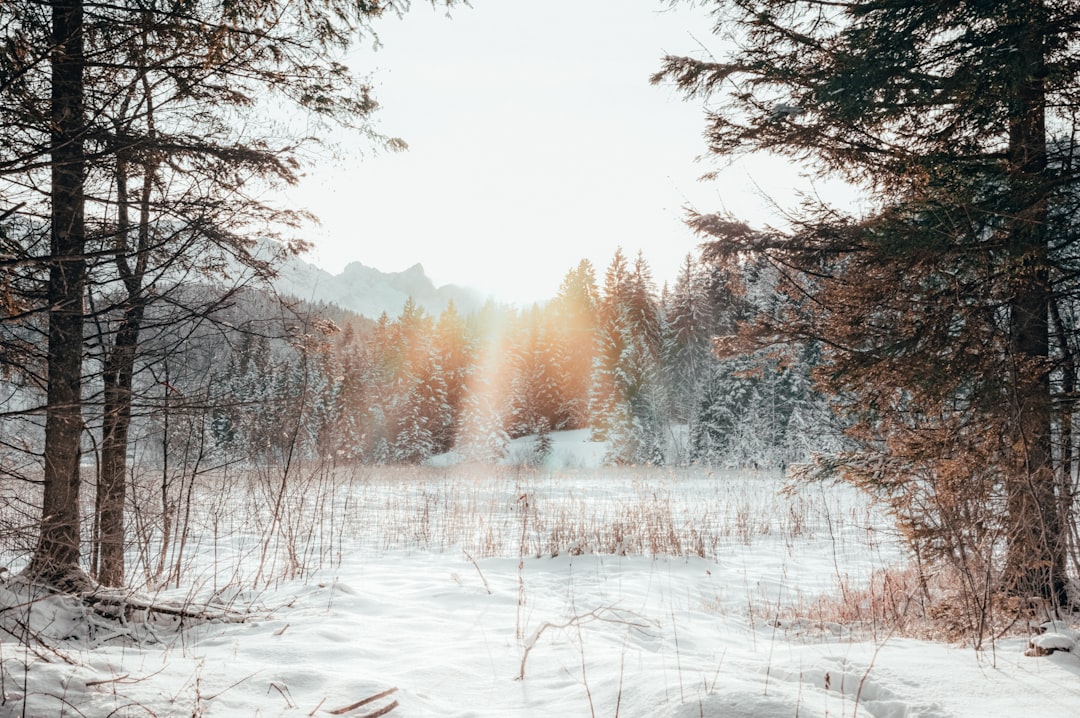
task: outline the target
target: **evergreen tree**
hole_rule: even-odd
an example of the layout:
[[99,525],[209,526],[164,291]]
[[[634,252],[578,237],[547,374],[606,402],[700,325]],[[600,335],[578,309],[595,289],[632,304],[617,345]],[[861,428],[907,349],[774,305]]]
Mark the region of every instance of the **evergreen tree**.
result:
[[667,293],[664,309],[665,313],[664,362],[667,389],[670,395],[672,420],[678,423],[689,423],[695,412],[695,406],[701,390],[715,361],[711,348],[713,318],[706,265],[687,253],[673,289]]
[[1076,398],[1054,394],[1050,314],[1068,274],[1059,262],[1072,234],[1055,234],[1054,212],[1068,213],[1077,183],[1073,141],[1051,142],[1051,137],[1074,138],[1080,72],[1073,30],[1080,19],[1080,4],[1071,1],[921,2],[855,0],[843,3],[730,0],[718,28],[742,39],[722,62],[669,57],[655,80],[671,79],[686,91],[712,97],[707,136],[711,151],[723,155],[762,149],[813,162],[822,173],[836,172],[872,192],[878,203],[863,217],[808,203],[790,231],[753,230],[725,215],[698,216],[691,223],[712,240],[713,255],[763,257],[779,270],[779,291],[790,301],[783,312],[759,314],[746,337],[753,345],[820,337],[828,348],[819,375],[851,422],[849,433],[863,448],[839,462],[844,474],[888,499],[916,542],[950,560],[975,553],[994,563],[993,535],[1002,535],[1008,549],[994,585],[1016,595],[1065,603],[1066,516],[1071,509],[1053,447],[1063,425],[1061,409]]
[[433,358],[428,364],[416,368],[416,373],[408,378],[408,383],[401,383],[399,390],[403,392],[402,403],[393,440],[390,446],[390,457],[394,462],[415,464],[424,461],[442,450],[441,440],[449,423],[449,416],[445,385],[437,362]]
[[447,417],[442,422],[444,426],[437,437],[439,452],[450,450],[458,430],[466,389],[475,364],[475,341],[469,332],[465,320],[461,317],[452,300],[440,316],[435,329],[435,343],[434,347],[446,392]]
[[558,344],[556,349],[560,374],[561,414],[567,417],[566,428],[583,428],[589,425],[589,403],[591,376],[596,345],[597,317],[599,297],[594,268],[588,260],[582,260],[576,267],[568,272],[549,308],[550,320],[556,325],[551,333]]
[[607,437],[611,444],[608,457],[613,463],[660,465],[665,463],[665,430],[667,426],[666,404],[656,351],[643,336],[625,333],[624,345],[615,370],[615,394],[617,398],[607,419]]
[[387,440],[392,461],[402,463],[418,463],[445,449],[453,419],[448,401],[445,378],[438,354],[434,345],[434,323],[410,297],[392,328],[388,357],[392,381],[391,411],[387,415],[389,433]]
[[618,405],[621,399],[617,392],[616,379],[617,366],[624,347],[624,322],[623,310],[627,303],[628,268],[621,247],[617,249],[605,272],[604,287],[598,304],[597,329],[594,335],[595,347],[590,385],[589,404],[589,414],[594,440],[605,440],[611,423],[618,411]]
[[660,362],[662,327],[659,309],[649,268],[640,254],[633,269],[629,269],[620,248],[607,269],[600,308],[590,405],[595,438],[611,441],[610,459],[618,463],[664,463],[663,449],[666,420]]
[[395,340],[397,333],[390,317],[384,312],[380,316],[365,347],[367,357],[365,383],[367,399],[362,408],[361,418],[363,445],[362,452],[370,463],[381,464],[389,460],[389,448],[392,437],[392,428],[399,413],[400,398],[397,392],[396,378],[403,361],[400,348]]
[[374,370],[370,352],[366,351],[364,346],[354,343],[351,337],[339,348],[341,367],[341,444],[339,449],[344,460],[363,460],[367,458],[366,425],[364,420],[372,400],[372,389],[375,381]]
[[568,418],[562,414],[563,403],[561,399],[560,364],[556,345],[549,333],[542,310],[534,305],[526,314],[514,333],[515,341],[512,349],[513,377],[511,382],[509,402],[509,433],[512,438],[533,434],[544,435],[551,431],[564,428]]
[[722,374],[718,369],[714,369],[710,376],[703,384],[695,418],[691,426],[689,458],[691,462],[709,465],[722,465],[728,458],[735,431],[736,417],[730,405],[730,395]]
[[497,463],[507,455],[510,438],[503,428],[501,413],[493,402],[490,391],[483,387],[476,387],[465,395],[460,429],[455,446],[462,459],[467,462],[490,464]]

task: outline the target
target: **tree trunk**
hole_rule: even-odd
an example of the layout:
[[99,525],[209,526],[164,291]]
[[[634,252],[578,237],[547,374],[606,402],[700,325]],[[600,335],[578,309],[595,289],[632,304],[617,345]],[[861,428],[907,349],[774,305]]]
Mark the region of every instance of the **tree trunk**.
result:
[[50,55],[51,73],[51,239],[48,293],[49,309],[47,396],[42,517],[39,540],[27,570],[29,576],[61,588],[84,588],[89,580],[80,568],[80,443],[83,426],[81,410],[81,380],[84,314],[82,305],[85,280],[84,174],[83,129],[84,100],[83,13],[82,0],[52,0],[53,49]]
[[132,382],[135,356],[144,308],[143,302],[136,300],[126,311],[104,371],[104,401],[100,473],[98,480],[96,506],[98,513],[98,528],[97,545],[99,561],[96,578],[103,586],[123,586],[125,579],[125,540],[124,513],[126,486],[128,436],[131,418]]
[[1074,500],[1077,494],[1074,478],[1075,452],[1073,429],[1073,409],[1076,393],[1077,363],[1066,326],[1061,313],[1059,302],[1054,298],[1051,304],[1051,314],[1053,322],[1053,329],[1061,355],[1061,395],[1063,399],[1060,403],[1057,418],[1059,429],[1059,454],[1058,485],[1059,515],[1063,528],[1066,557],[1071,561],[1075,573],[1080,574],[1080,536],[1074,509]]
[[[125,515],[128,436],[131,419],[132,387],[136,354],[147,301],[143,285],[145,277],[150,233],[150,199],[157,168],[151,163],[145,164],[133,268],[129,263],[131,226],[128,205],[128,175],[125,151],[118,154],[116,171],[118,226],[115,263],[125,286],[124,314],[105,363],[103,374],[103,415],[101,461],[95,504],[97,533],[95,547],[97,552],[96,577],[101,584],[115,587],[123,585],[125,580]],[[153,137],[152,102],[144,73],[143,80],[150,131],[148,136]]]
[[[1011,401],[1009,420],[1014,461],[1007,471],[1008,544],[1005,571],[1005,587],[1015,595],[1047,600],[1058,606],[1066,603],[1065,544],[1057,496],[1052,453],[1052,414],[1049,317],[1051,296],[1048,254],[1046,180],[1045,64],[1040,23],[1028,21],[1018,43],[1024,71],[1016,84],[1009,121],[1009,153],[1011,190],[1014,201],[1007,240],[1011,275],[1009,281]],[[1041,8],[1035,6],[1031,12],[1037,17]]]

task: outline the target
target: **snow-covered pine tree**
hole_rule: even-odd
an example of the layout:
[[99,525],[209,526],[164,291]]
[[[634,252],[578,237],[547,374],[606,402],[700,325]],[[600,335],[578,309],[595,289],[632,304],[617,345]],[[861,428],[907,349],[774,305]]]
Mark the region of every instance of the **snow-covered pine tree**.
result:
[[623,328],[625,321],[623,309],[627,303],[627,293],[626,286],[629,280],[629,272],[625,257],[620,246],[616,251],[605,272],[604,287],[597,306],[597,328],[593,338],[595,343],[591,374],[589,400],[589,420],[594,441],[608,439],[608,430],[620,411],[617,407],[622,398],[617,394],[615,373],[624,345],[625,334]]
[[454,423],[440,360],[433,341],[434,325],[430,318],[409,298],[395,324],[394,353],[401,358],[394,375],[393,389],[396,412],[390,427],[389,443],[391,460],[400,463],[418,463],[443,450],[449,428]]
[[694,406],[702,385],[708,377],[709,370],[716,360],[711,348],[711,341],[713,321],[712,306],[708,291],[709,281],[707,266],[691,254],[687,254],[681,267],[673,289],[668,292],[665,307],[664,365],[668,388],[671,395],[672,420],[687,424],[694,413]]
[[507,454],[510,439],[503,427],[502,414],[488,385],[481,382],[475,382],[463,398],[463,408],[460,426],[454,446],[463,461],[487,464],[494,464],[502,460]]
[[640,253],[632,271],[628,270],[620,249],[609,267],[605,280],[605,291],[601,305],[601,325],[594,375],[594,428],[596,433],[611,442],[609,459],[615,463],[654,464],[663,463],[667,418],[660,363],[662,332],[661,318],[649,267]]
[[672,290],[666,287],[663,296],[664,331],[662,354],[663,380],[668,400],[669,420],[672,424],[673,445],[669,452],[673,461],[681,463],[689,458],[689,435],[693,433],[692,425],[698,414],[698,406],[706,383],[717,360],[711,345],[714,326],[714,300],[710,295],[710,270],[709,265],[687,253]]
[[542,310],[534,305],[522,318],[515,331],[511,351],[511,360],[513,371],[508,401],[510,414],[508,432],[512,438],[532,434],[544,434],[564,427],[567,419],[560,411],[563,404],[560,394],[558,348],[551,335]]

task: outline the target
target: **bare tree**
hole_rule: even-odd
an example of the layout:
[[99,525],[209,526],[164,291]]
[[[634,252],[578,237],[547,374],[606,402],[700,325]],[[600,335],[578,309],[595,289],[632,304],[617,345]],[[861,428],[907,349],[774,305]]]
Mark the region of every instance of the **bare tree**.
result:
[[102,371],[102,457],[96,518],[100,547],[99,580],[113,585],[123,581],[124,472],[135,360],[148,306],[168,299],[170,286],[244,272],[266,275],[271,260],[253,238],[295,225],[301,214],[275,209],[258,198],[263,188],[296,180],[307,138],[266,121],[275,111],[350,126],[381,142],[366,123],[376,105],[365,86],[357,82],[338,56],[382,13],[404,11],[406,3],[372,3],[347,0],[256,0],[247,3],[177,0],[110,3],[93,0],[15,0],[0,7],[0,21],[10,39],[0,50],[0,128],[6,141],[0,153],[0,212],[35,219],[51,227],[49,251],[24,260],[49,271],[47,296],[35,308],[48,316],[47,387],[41,535],[26,574],[52,586],[81,588],[90,584],[80,564],[80,442],[83,434],[85,301],[89,289],[95,295],[94,323],[107,329],[94,343]]

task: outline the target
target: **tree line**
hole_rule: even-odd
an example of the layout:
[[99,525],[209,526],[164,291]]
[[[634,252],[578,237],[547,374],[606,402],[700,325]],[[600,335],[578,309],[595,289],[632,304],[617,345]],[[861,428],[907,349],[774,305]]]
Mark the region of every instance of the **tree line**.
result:
[[[326,323],[293,341],[248,335],[232,345],[209,387],[213,444],[239,461],[275,461],[293,450],[306,459],[411,464],[452,450],[461,462],[497,462],[506,457],[511,439],[533,435],[535,446],[529,459],[541,463],[551,448],[550,432],[589,428],[591,438],[608,442],[607,460],[614,464],[783,465],[828,447],[830,423],[821,396],[809,385],[814,356],[812,348],[783,358],[763,353],[720,360],[711,349],[717,333],[732,331],[753,300],[722,290],[728,277],[689,254],[673,284],[658,291],[643,255],[630,262],[619,249],[598,282],[594,267],[585,259],[566,274],[554,299],[522,310],[489,303],[475,314],[463,315],[451,304],[438,316],[430,316],[410,300],[398,316],[365,323],[341,314],[342,327]],[[304,427],[296,438],[286,425]]]

